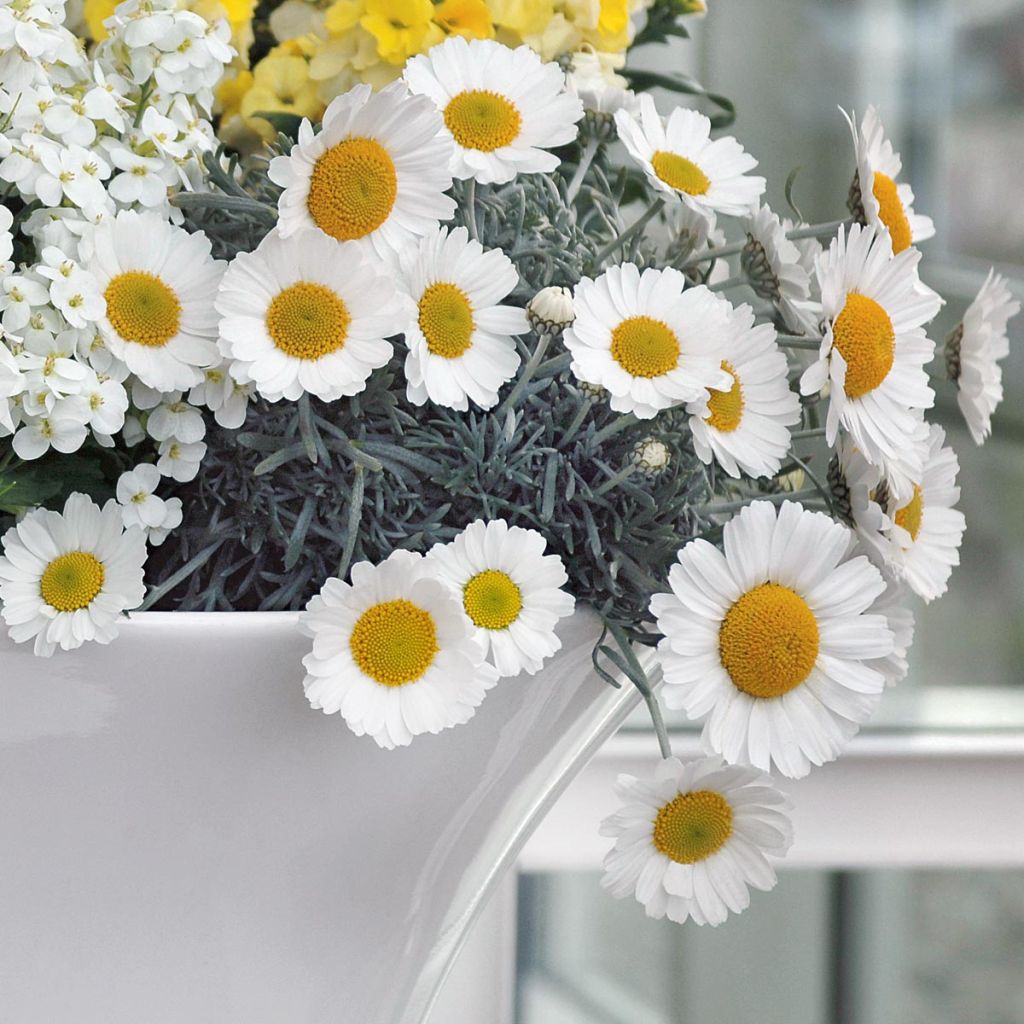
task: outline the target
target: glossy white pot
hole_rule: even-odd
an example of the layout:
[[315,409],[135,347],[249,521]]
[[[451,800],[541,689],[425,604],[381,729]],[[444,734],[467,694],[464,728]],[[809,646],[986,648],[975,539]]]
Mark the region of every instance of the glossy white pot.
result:
[[633,687],[614,689],[595,676],[589,655],[598,629],[594,616],[580,612],[563,625],[563,649],[537,676],[502,681],[469,724],[390,752],[350,733],[340,718],[311,710],[302,693],[300,659],[306,648],[293,614],[145,613],[125,623],[117,642],[37,660],[26,646],[0,645],[0,1020],[23,1024],[420,1024],[482,903],[558,794],[637,702]]

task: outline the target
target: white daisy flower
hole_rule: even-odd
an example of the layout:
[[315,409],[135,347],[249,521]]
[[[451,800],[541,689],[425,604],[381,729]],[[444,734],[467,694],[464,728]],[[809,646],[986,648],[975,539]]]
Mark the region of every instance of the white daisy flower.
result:
[[887,566],[927,603],[944,594],[953,567],[959,564],[959,549],[966,523],[963,513],[953,507],[959,501],[960,489],[956,484],[959,465],[954,449],[944,446],[945,434],[941,426],[931,425],[928,437],[927,455],[921,476],[915,481],[909,501],[883,486],[872,496],[885,515],[883,534],[887,541],[882,550]]
[[743,510],[724,527],[724,554],[704,540],[693,540],[682,549],[668,576],[672,593],[654,595],[650,607],[664,636],[658,648],[666,680],[662,693],[666,706],[704,720],[703,742],[731,763],[748,763],[767,771],[772,761],[786,777],[803,777],[814,766],[834,759],[876,707],[885,684],[883,674],[865,663],[891,655],[895,641],[883,615],[866,614],[886,585],[879,571],[864,557],[847,558],[854,537],[848,529],[825,515],[786,501],[777,513],[773,504],[759,500]]
[[902,169],[901,159],[886,136],[876,109],[872,106],[867,109],[858,131],[854,120],[844,112],[854,140],[857,168],[850,198],[851,212],[863,223],[889,233],[893,252],[899,254],[913,245],[936,234],[932,220],[913,211],[914,196],[910,185],[896,181]]
[[3,535],[4,556],[0,558],[0,601],[11,639],[19,643],[33,639],[36,655],[50,656],[58,646],[67,651],[92,640],[108,644],[117,634],[117,623],[123,611],[137,607],[144,598],[143,567],[146,556],[145,537],[140,529],[124,529],[118,504],[110,499],[101,510],[86,494],[70,494],[62,513],[36,508]]
[[[900,581],[883,573],[887,587],[869,609],[870,613],[883,615],[894,638],[893,653],[882,658],[869,660],[866,664],[880,672],[883,676],[887,687],[894,686],[905,678],[909,672],[908,655],[914,639],[915,622],[913,610],[909,606],[909,589]],[[870,551],[864,550],[864,554],[871,556]],[[855,549],[854,554],[860,553]]]
[[560,558],[555,554],[545,555],[546,540],[539,532],[510,525],[504,520],[475,520],[449,544],[436,544],[426,557],[435,564],[439,577],[453,589],[476,630],[477,639],[486,647],[501,677],[513,676],[524,670],[532,675],[541,668],[544,661],[562,647],[554,629],[558,621],[574,612],[574,598],[562,589],[568,578]]
[[826,435],[829,444],[834,446],[840,425],[848,432],[869,462],[884,467],[891,484],[906,491],[906,481],[921,475],[926,432],[921,419],[922,411],[932,406],[934,398],[925,367],[934,356],[934,346],[922,327],[938,313],[942,299],[920,285],[917,268],[921,252],[912,248],[893,257],[888,234],[854,224],[847,235],[843,228],[817,263],[825,331],[817,361],[801,377],[800,391],[806,395],[816,393],[831,379]]
[[451,173],[459,179],[474,178],[483,184],[500,184],[510,181],[518,174],[549,173],[559,166],[559,158],[546,150],[574,141],[584,111],[579,98],[566,91],[565,76],[558,64],[545,62],[530,48],[522,45],[514,50],[492,40],[468,40],[453,35],[427,53],[410,58],[403,74],[411,92],[428,96],[443,116],[443,135],[452,141]]
[[791,444],[790,426],[800,422],[800,398],[789,388],[787,359],[776,343],[776,332],[770,323],[755,325],[753,309],[745,305],[733,309],[724,303],[729,311],[730,329],[722,351],[722,369],[731,375],[731,387],[720,390],[713,389],[687,405],[695,453],[707,465],[715,458],[729,476],[738,477],[741,472],[753,477],[775,476]]
[[408,352],[405,362],[408,400],[419,406],[429,400],[442,406],[466,412],[469,398],[482,409],[496,405],[500,387],[514,376],[521,360],[512,337],[530,330],[523,309],[499,304],[518,284],[518,275],[513,263],[501,250],[485,250],[477,240],[470,240],[464,226],[450,230],[442,228],[422,239],[418,247],[407,246],[400,255],[404,289],[416,303],[404,332]]
[[992,269],[977,295],[967,309],[961,322],[946,343],[946,361],[950,378],[957,382],[959,407],[976,444],[981,445],[991,432],[991,417],[1003,399],[1002,372],[999,361],[1009,355],[1007,328],[1008,320],[1019,312],[1022,304],[1014,299],[1005,279]]
[[769,892],[776,884],[776,873],[768,857],[782,857],[792,844],[791,804],[768,775],[749,767],[724,765],[719,758],[700,759],[686,764],[673,757],[661,762],[651,777],[644,779],[620,774],[615,788],[623,803],[621,809],[601,823],[600,834],[616,840],[606,857],[601,885],[616,898],[635,897],[651,918],[716,926],[750,906],[750,888]]
[[313,638],[313,650],[304,657],[306,695],[312,706],[328,713],[340,713],[355,734],[372,736],[381,747],[405,746],[422,733],[436,733],[469,720],[497,678],[497,671],[484,661],[484,649],[455,595],[436,575],[436,563],[400,548],[377,566],[363,561],[351,567],[351,585],[332,577],[309,603],[300,620],[305,633]]
[[749,215],[765,189],[765,178],[746,174],[758,164],[734,138],[728,136],[712,140],[710,119],[696,110],[678,107],[664,120],[659,116],[652,98],[646,93],[640,96],[640,114],[638,118],[626,110],[620,110],[614,115],[619,137],[629,153],[643,168],[650,182],[659,193],[675,201],[680,201],[700,212],[713,211],[735,216]]
[[731,329],[727,305],[704,286],[687,288],[684,275],[673,269],[647,269],[642,272],[633,263],[609,268],[595,280],[583,278],[574,289],[575,321],[564,333],[564,343],[572,354],[571,372],[581,381],[608,389],[612,410],[633,413],[640,418],[653,418],[660,410],[702,398],[706,388],[729,389],[733,377],[721,367],[722,354]]
[[217,362],[215,295],[225,264],[211,258],[211,241],[201,232],[191,234],[167,222],[159,214],[124,211],[97,226],[92,236],[92,254],[85,267],[95,277],[106,301],[106,313],[99,323],[104,342],[114,357],[122,361],[146,386],[161,392],[187,389],[203,380],[203,368]]
[[316,228],[337,241],[366,240],[381,254],[400,251],[407,239],[424,235],[454,214],[455,201],[443,193],[451,186],[450,143],[441,136],[441,121],[433,105],[425,98],[411,96],[401,83],[395,83],[374,94],[369,85],[360,85],[332,101],[324,114],[321,130],[316,134],[306,120],[302,122],[297,143],[288,155],[271,160],[269,177],[285,189],[280,198],[278,231],[284,239],[308,228]]
[[385,265],[361,247],[344,246],[318,231],[285,237],[272,230],[252,253],[239,253],[228,268],[215,301],[220,317],[220,349],[229,364],[229,374],[242,384],[252,383],[261,395],[271,401],[298,399],[306,391],[327,402],[362,391],[371,373],[388,362],[393,348],[385,339],[400,332],[406,324],[405,310]]
[[741,254],[741,265],[748,278],[755,293],[776,305],[784,321],[791,330],[802,333],[806,323],[806,306],[810,298],[810,275],[802,259],[801,251],[794,242],[787,238],[787,228],[767,205],[761,206],[746,220],[747,244]]

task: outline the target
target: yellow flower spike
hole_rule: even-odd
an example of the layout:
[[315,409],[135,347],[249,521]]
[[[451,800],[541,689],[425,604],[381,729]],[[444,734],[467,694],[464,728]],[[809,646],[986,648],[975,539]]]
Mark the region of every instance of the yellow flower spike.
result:
[[448,33],[463,36],[467,38],[493,38],[495,33],[490,12],[484,0],[444,0],[434,11],[434,21]]
[[494,23],[521,35],[538,34],[544,32],[554,16],[554,8],[551,0],[490,0],[489,5]]
[[360,25],[376,39],[381,60],[400,66],[411,56],[428,49],[445,38],[442,30],[432,22],[434,8],[430,0],[368,0],[365,14],[360,20]]

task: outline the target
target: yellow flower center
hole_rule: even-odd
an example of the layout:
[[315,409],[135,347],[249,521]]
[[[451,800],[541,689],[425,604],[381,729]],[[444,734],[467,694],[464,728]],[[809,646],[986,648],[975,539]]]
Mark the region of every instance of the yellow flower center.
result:
[[432,664],[439,649],[434,619],[430,613],[403,598],[377,604],[365,611],[356,622],[349,639],[350,650],[354,660],[363,673],[382,685],[392,687],[400,686],[418,680]]
[[727,800],[718,793],[711,790],[702,790],[679,795],[659,809],[654,825],[653,844],[657,850],[677,863],[690,864],[707,859],[721,849],[732,834],[733,811]]
[[845,392],[849,398],[859,398],[878,387],[886,377],[892,367],[894,359],[895,334],[891,320],[884,308],[872,299],[855,292],[847,294],[845,305],[833,324],[834,345],[846,362]]
[[896,524],[908,532],[912,540],[916,540],[921,527],[923,507],[922,496],[922,488],[915,484],[913,497],[910,502],[895,512],[894,519]]
[[879,205],[879,218],[890,233],[894,255],[908,248],[912,242],[912,235],[908,217],[898,195],[897,186],[894,180],[883,174],[875,172],[873,181],[872,192]]
[[646,316],[637,316],[622,321],[612,332],[611,355],[626,372],[635,377],[652,378],[668,372],[678,365],[680,350],[679,342],[673,331],[664,323]]
[[723,360],[720,368],[733,375],[733,383],[729,391],[711,389],[708,405],[709,415],[705,418],[709,426],[725,434],[735,431],[740,425],[745,404],[740,380],[731,363]]
[[374,139],[362,137],[351,137],[335,145],[318,159],[311,175],[307,208],[315,224],[329,235],[341,241],[363,238],[377,229],[386,221],[394,206],[398,189],[395,166],[387,150]]
[[157,276],[144,271],[126,271],[112,278],[107,285],[104,293],[107,305],[107,316],[113,328],[122,339],[149,347],[163,347],[179,332],[181,305],[176,293]]
[[419,312],[418,323],[431,353],[447,358],[455,358],[462,355],[470,346],[475,325],[472,307],[466,294],[456,285],[448,283],[436,283],[429,286],[421,296],[418,306]]
[[265,320],[267,330],[276,347],[292,358],[303,360],[316,360],[335,351],[344,345],[351,319],[344,301],[325,285],[308,282],[300,282],[286,288],[274,297],[267,310]]
[[803,598],[787,587],[773,583],[764,583],[743,594],[728,611],[720,627],[719,647],[722,664],[737,688],[753,697],[768,698],[781,696],[803,683],[815,665],[819,648],[819,632],[815,616]]
[[667,151],[656,151],[652,158],[652,166],[658,177],[672,188],[690,195],[705,195],[710,187],[710,180],[698,165],[690,160],[675,153]]
[[493,630],[503,630],[518,618],[522,608],[521,590],[506,573],[495,570],[485,570],[472,578],[465,586],[463,594],[464,610],[477,627]]
[[89,606],[102,589],[105,577],[104,565],[93,555],[82,551],[74,551],[58,556],[48,564],[41,577],[40,592],[43,600],[59,612],[71,612]]
[[468,90],[460,93],[450,100],[444,110],[445,124],[458,144],[464,148],[490,152],[511,144],[519,135],[522,124],[522,118],[516,106],[504,96],[488,90]]

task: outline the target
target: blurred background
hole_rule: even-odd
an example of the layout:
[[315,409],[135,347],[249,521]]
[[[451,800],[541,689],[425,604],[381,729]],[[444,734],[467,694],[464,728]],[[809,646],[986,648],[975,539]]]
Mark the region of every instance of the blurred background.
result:
[[[1024,1024],[1024,871],[966,869],[953,864],[941,870],[783,871],[777,890],[716,931],[648,921],[637,903],[611,901],[599,888],[597,870],[522,874],[518,886],[517,1022],[533,1024]],[[948,300],[932,335],[940,346],[994,263],[1024,293],[1024,0],[708,0],[709,16],[695,23],[693,40],[633,53],[631,65],[692,73],[708,88],[732,98],[739,113],[732,131],[757,158],[769,184],[767,201],[782,214],[786,176],[799,165],[793,196],[810,223],[842,218],[854,163],[849,132],[837,106],[861,113],[871,102],[878,107],[916,193],[916,208],[936,219],[937,237],[926,243],[921,275]],[[985,448],[977,449],[961,425],[952,388],[941,382],[935,418],[962,459],[962,507],[969,521],[961,561],[946,597],[926,608],[919,605],[910,679],[888,695],[875,731],[912,738],[918,731],[1020,733],[1024,717],[1024,484],[1024,317],[1011,324],[1011,357],[1005,364],[1006,398]],[[1024,792],[1007,814],[1024,815]],[[664,113],[672,100],[658,97]]]

